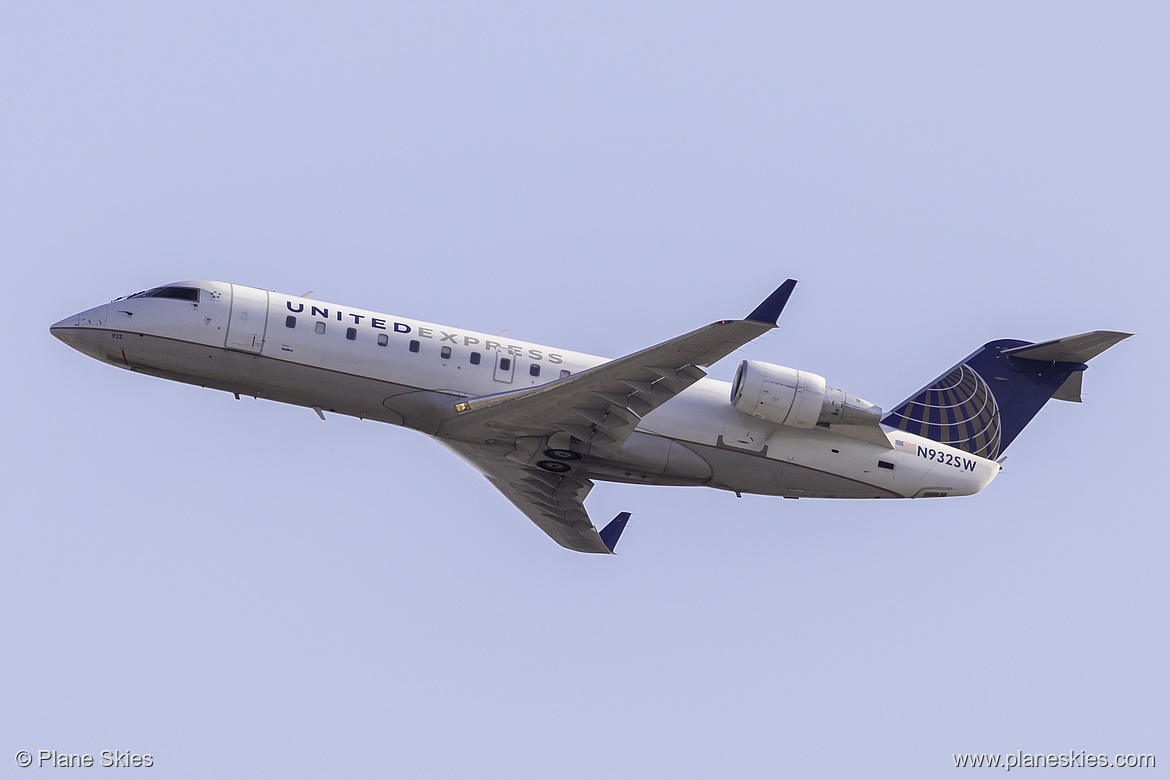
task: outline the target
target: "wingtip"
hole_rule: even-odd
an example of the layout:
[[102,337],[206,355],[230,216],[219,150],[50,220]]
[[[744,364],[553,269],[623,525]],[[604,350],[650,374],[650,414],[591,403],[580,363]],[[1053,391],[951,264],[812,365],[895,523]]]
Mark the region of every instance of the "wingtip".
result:
[[776,324],[797,283],[796,279],[788,279],[782,284],[746,317],[746,320],[764,323]]
[[621,512],[603,528],[599,533],[602,541],[612,554],[615,552],[615,547],[631,516],[630,512]]

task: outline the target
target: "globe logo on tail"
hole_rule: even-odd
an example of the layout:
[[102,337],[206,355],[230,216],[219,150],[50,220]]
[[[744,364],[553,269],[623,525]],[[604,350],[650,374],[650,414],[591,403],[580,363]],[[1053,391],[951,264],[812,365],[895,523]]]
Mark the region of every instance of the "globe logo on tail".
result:
[[999,408],[990,387],[976,371],[965,363],[960,365],[896,409],[884,420],[900,430],[919,435],[985,458],[993,459],[998,456],[1001,442],[1001,424]]

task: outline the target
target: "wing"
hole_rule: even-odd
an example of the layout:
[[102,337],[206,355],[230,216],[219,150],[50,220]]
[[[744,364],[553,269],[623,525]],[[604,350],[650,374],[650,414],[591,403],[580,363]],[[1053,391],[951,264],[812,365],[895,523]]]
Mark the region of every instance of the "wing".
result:
[[630,513],[621,513],[599,533],[582,504],[594,484],[590,480],[567,474],[555,474],[511,460],[485,446],[466,443],[440,440],[441,444],[454,452],[479,471],[518,508],[557,543],[571,550],[590,553],[612,553]]
[[[630,515],[622,512],[599,533],[583,506],[593,482],[573,472],[584,453],[614,454],[632,433],[641,417],[705,376],[703,369],[774,327],[797,282],[788,279],[744,320],[720,321],[661,344],[538,387],[464,400],[456,404],[457,415],[442,422],[437,440],[482,473],[511,502],[560,545],[579,552],[611,553]],[[542,451],[558,460],[540,460]],[[554,456],[548,448],[560,449]]]
[[572,449],[580,453],[615,454],[643,417],[706,375],[703,369],[774,327],[796,283],[789,279],[744,320],[723,320],[649,348],[541,386],[465,400],[455,405],[458,415],[445,421],[439,435],[467,441],[499,436],[503,432],[512,437],[547,437],[561,434],[561,441],[572,443]]

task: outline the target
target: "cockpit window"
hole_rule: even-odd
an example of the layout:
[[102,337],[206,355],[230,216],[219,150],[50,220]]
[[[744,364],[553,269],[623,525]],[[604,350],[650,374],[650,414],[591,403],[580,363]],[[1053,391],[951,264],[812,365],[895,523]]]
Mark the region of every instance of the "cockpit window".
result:
[[153,289],[135,294],[128,297],[132,298],[166,298],[182,300],[198,303],[199,299],[199,288],[168,286]]

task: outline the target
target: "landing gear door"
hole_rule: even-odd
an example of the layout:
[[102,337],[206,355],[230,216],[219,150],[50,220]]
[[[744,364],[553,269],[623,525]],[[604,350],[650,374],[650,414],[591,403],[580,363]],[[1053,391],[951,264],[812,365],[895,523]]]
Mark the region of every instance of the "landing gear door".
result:
[[232,349],[252,353],[259,353],[263,345],[266,329],[268,309],[268,291],[232,284],[232,296],[231,311],[225,347]]

